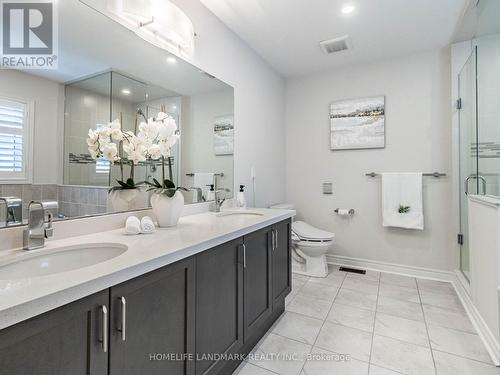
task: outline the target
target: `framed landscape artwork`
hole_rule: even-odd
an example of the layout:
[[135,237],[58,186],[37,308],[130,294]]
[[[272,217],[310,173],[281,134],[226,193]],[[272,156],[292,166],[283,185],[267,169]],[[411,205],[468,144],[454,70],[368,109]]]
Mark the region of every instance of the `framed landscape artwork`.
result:
[[232,115],[228,115],[214,118],[214,149],[215,155],[232,155],[234,152],[234,121]]
[[385,97],[383,96],[337,101],[330,104],[330,128],[331,150],[372,149],[385,147]]

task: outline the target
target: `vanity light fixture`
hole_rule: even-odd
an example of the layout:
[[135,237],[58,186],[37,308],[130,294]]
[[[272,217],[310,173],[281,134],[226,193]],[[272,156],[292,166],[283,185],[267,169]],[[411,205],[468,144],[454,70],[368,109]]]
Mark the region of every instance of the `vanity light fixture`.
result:
[[345,15],[353,13],[355,10],[355,6],[353,5],[346,5],[341,9],[341,13]]
[[194,28],[190,19],[181,9],[171,2],[167,0],[107,0],[107,8],[105,13],[111,18],[129,29],[145,40],[161,48],[169,50],[174,48],[184,54],[191,55],[194,47]]
[[126,95],[130,95],[131,93],[132,92],[128,89],[122,89],[122,94]]

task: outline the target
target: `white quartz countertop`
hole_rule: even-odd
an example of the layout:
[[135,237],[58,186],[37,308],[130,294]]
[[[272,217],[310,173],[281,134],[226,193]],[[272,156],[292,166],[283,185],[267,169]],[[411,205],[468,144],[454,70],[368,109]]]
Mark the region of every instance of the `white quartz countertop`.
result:
[[[155,233],[132,236],[124,235],[124,229],[101,232],[53,241],[48,240],[44,249],[29,251],[30,254],[63,247],[85,244],[113,243],[126,245],[129,249],[119,256],[98,264],[70,271],[32,278],[21,278],[9,280],[3,279],[0,271],[0,329],[4,328],[63,305],[100,291],[151,271],[175,262],[270,225],[294,216],[296,211],[273,209],[252,209],[248,211],[261,213],[263,215],[233,215],[223,216],[210,212],[182,217],[175,228],[158,228]],[[0,262],[12,259],[20,259],[29,252],[17,249],[4,252],[5,255],[0,256]]]

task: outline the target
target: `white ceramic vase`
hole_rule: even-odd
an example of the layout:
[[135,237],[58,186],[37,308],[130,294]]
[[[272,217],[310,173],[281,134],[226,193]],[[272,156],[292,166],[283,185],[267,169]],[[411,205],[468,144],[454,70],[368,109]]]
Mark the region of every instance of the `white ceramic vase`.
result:
[[138,209],[143,209],[148,207],[148,194],[145,190],[140,188],[134,189],[124,189],[114,190],[109,193],[108,200],[108,209],[113,212],[120,212],[133,210]]
[[157,220],[159,227],[171,227],[177,225],[180,217],[184,206],[184,196],[180,191],[176,191],[173,197],[169,197],[165,194],[161,194],[155,193],[151,196],[151,204],[153,212]]

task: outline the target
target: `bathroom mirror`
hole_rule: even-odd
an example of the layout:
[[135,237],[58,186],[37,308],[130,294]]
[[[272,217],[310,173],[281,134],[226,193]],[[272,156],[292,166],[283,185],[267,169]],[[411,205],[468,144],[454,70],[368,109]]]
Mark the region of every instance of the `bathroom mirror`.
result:
[[[232,87],[176,56],[143,40],[121,25],[80,1],[66,0],[58,3],[58,17],[59,39],[57,69],[0,70],[0,197],[17,197],[16,206],[9,205],[0,200],[0,226],[19,225],[26,222],[28,203],[33,200],[57,200],[59,204],[58,218],[62,219],[148,208],[150,192],[146,183],[165,178],[188,190],[183,192],[186,205],[211,200],[210,185],[226,190],[227,197],[233,197],[234,109],[234,92]],[[179,139],[166,154],[144,157],[135,164],[120,142],[116,141],[118,160],[110,160],[104,155],[94,155],[89,147],[89,130],[95,133],[112,123],[119,124],[121,132],[138,134],[142,123],[157,120],[160,112],[176,123]],[[138,187],[134,189],[113,189],[131,178]],[[103,30],[109,37],[100,39]],[[95,25],[82,30],[82,25]]]

